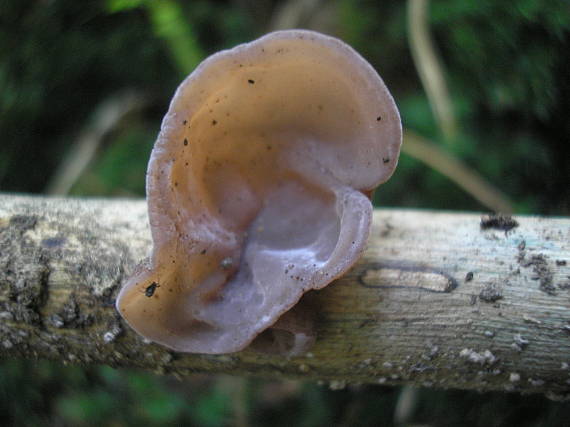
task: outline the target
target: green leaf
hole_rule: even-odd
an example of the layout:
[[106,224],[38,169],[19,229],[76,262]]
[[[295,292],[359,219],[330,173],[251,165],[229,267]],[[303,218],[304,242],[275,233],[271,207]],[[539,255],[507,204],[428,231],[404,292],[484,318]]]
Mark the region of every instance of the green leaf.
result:
[[106,8],[109,12],[114,13],[121,12],[126,10],[130,10],[141,6],[149,0],[107,0],[106,4]]

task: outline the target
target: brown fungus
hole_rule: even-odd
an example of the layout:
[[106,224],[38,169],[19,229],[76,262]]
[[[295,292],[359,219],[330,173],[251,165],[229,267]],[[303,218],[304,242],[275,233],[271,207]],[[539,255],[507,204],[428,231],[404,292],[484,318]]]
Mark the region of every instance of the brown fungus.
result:
[[[147,177],[148,210],[154,247],[149,263],[141,265],[121,290],[116,304],[120,313],[140,335],[177,351],[214,354],[241,351],[265,330],[273,326],[277,336],[285,334],[290,345],[276,343],[282,353],[301,353],[315,338],[307,320],[278,319],[295,305],[307,290],[322,288],[351,268],[364,249],[371,225],[372,207],[369,198],[374,188],[392,175],[397,162],[401,141],[401,124],[394,101],[376,71],[353,49],[337,39],[309,31],[277,31],[259,39],[209,57],[181,84],[174,96],[150,158]],[[268,333],[255,342],[263,344]]]

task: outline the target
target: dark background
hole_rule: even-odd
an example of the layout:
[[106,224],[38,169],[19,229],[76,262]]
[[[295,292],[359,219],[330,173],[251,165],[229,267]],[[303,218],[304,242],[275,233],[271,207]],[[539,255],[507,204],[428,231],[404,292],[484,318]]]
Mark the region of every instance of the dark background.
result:
[[[138,0],[77,1],[39,0],[34,1],[0,0],[0,191],[57,195],[143,197],[146,162],[175,86],[207,55],[255,38],[274,29],[287,27],[310,28],[340,37],[358,50],[380,72],[400,108],[404,127],[436,150],[436,154],[412,157],[405,149],[394,177],[377,191],[374,202],[379,206],[481,211],[497,210],[466,189],[464,180],[445,176],[436,165],[446,161],[437,152],[458,160],[461,170],[475,173],[489,183],[486,191],[499,192],[516,214],[570,215],[570,71],[570,7],[568,1],[516,0],[511,2],[442,0],[431,2],[427,21],[448,91],[456,133],[448,133],[439,125],[411,54],[407,2],[399,0],[278,1],[274,0],[197,1],[163,0],[153,2]],[[377,386],[352,386],[338,392],[314,383],[199,376],[183,382],[139,372],[114,370],[108,367],[66,367],[46,362],[4,361],[0,367],[0,425],[187,425],[214,426],[237,425],[392,425],[401,389]],[[568,425],[570,405],[548,401],[540,396],[419,390],[415,395],[415,407],[407,416],[413,423],[425,425],[496,425],[537,426]],[[68,171],[82,163],[74,175]]]

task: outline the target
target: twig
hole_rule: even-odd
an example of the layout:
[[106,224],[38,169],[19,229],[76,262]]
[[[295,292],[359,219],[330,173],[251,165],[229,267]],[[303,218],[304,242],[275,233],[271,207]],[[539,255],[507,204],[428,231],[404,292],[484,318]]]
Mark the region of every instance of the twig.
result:
[[146,101],[142,95],[133,91],[128,91],[114,96],[106,100],[95,109],[92,121],[86,125],[59,165],[46,187],[45,193],[49,195],[66,195],[92,161],[108,133],[127,115],[135,110],[143,107]]
[[427,95],[433,113],[446,142],[451,143],[457,132],[458,127],[454,115],[453,108],[444,76],[443,67],[437,55],[435,47],[429,31],[428,22],[428,14],[429,0],[408,0],[408,38],[413,60]]
[[497,189],[476,171],[470,168],[459,159],[444,150],[428,140],[409,130],[405,130],[404,135],[404,141],[402,148],[403,153],[411,156],[424,163],[448,178],[485,206],[495,212],[509,213],[513,213],[513,204],[506,195]]

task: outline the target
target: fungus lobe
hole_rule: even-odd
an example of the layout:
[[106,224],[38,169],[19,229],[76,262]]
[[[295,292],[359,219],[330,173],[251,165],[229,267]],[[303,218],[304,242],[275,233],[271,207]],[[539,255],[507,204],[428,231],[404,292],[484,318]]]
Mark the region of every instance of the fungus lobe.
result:
[[[257,40],[211,56],[181,83],[172,100],[150,158],[147,176],[148,211],[154,247],[150,259],[141,265],[123,286],[117,300],[118,311],[140,335],[177,351],[214,354],[240,351],[271,326],[275,336],[286,336],[287,344],[273,347],[299,354],[314,340],[306,313],[293,318],[295,310],[288,312],[308,290],[322,288],[349,269],[364,250],[371,224],[372,206],[369,198],[374,188],[389,178],[396,167],[401,141],[401,123],[394,101],[377,73],[359,54],[340,40],[310,31],[294,30],[273,32]],[[259,337],[267,341],[267,332]]]

